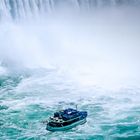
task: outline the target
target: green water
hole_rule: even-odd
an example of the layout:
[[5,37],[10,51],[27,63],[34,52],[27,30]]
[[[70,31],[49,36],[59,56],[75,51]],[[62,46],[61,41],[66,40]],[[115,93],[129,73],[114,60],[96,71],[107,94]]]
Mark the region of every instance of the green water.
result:
[[[140,140],[140,104],[139,100],[140,96],[140,92],[139,89],[123,89],[117,92],[109,92],[101,91],[94,88],[81,88],[77,86],[73,86],[70,82],[63,83],[63,81],[59,82],[55,79],[53,79],[54,72],[50,72],[40,76],[32,75],[15,75],[1,76],[0,85],[0,139],[3,140],[81,140],[120,140]],[[45,129],[46,125],[41,122],[45,120],[50,116],[56,111],[63,108],[71,107],[75,107],[77,103],[79,110],[87,110],[88,112],[87,123],[83,125],[78,126],[70,130],[65,131],[61,132],[50,132]],[[44,83],[44,78],[46,80]]]

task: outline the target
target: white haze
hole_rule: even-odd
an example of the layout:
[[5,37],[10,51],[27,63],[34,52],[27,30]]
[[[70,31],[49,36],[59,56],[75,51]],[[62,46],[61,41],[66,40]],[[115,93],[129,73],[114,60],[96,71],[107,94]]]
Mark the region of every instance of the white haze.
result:
[[25,67],[30,68],[53,68],[57,69],[61,73],[65,75],[79,84],[83,86],[92,86],[103,87],[109,89],[134,86],[139,87],[140,77],[139,73],[140,67],[140,28],[139,9],[129,8],[124,8],[120,9],[116,8],[109,9],[105,8],[96,10],[85,14],[84,12],[79,14],[78,12],[69,14],[68,11],[56,13],[46,17],[45,19],[42,18],[31,21],[25,22],[21,21],[17,23],[10,22],[6,23],[1,23],[0,28],[0,57],[2,64],[12,69],[16,69],[20,68],[20,70]]

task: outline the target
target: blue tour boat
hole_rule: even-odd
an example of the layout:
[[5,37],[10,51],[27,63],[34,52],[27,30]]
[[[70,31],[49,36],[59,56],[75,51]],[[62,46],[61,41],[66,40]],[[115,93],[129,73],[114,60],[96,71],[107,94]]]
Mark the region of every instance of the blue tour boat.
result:
[[67,109],[57,112],[54,113],[54,116],[50,117],[48,123],[47,121],[47,125],[46,129],[50,131],[62,131],[70,129],[78,125],[84,124],[86,122],[87,112],[88,111],[79,111],[75,109],[67,108],[69,109]]

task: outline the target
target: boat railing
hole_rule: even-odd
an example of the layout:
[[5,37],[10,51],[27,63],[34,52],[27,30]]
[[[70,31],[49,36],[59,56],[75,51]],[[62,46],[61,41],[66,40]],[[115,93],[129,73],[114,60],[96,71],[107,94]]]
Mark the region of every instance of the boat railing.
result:
[[81,118],[80,117],[79,115],[78,117],[71,119],[65,121],[65,120],[57,118],[57,119],[52,118],[54,119],[50,118],[52,117],[49,118],[49,122],[52,122],[61,123],[73,121],[73,120]]

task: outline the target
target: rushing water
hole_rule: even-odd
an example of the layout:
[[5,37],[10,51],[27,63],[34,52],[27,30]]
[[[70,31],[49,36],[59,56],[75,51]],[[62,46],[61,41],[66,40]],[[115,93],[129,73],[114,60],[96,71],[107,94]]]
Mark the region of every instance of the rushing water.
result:
[[[140,19],[139,0],[1,0],[0,3],[0,90],[0,140],[84,140],[140,140],[140,77],[139,73],[140,69]],[[87,123],[63,132],[47,132],[46,125],[42,122],[56,111],[68,107],[74,107],[78,104],[78,109],[88,111]]]

